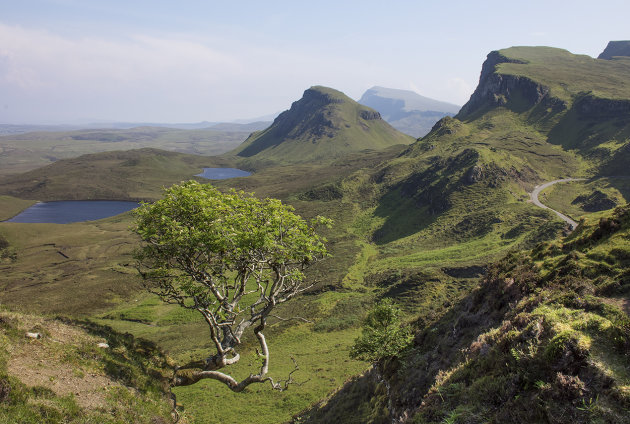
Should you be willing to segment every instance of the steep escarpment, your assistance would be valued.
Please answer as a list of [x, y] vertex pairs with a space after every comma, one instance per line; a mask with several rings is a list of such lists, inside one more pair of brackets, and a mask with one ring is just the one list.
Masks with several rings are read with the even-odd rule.
[[630, 57], [630, 41], [626, 40], [621, 41], [610, 41], [605, 49], [598, 57], [600, 59], [611, 60], [616, 57]]
[[478, 86], [468, 102], [456, 117], [465, 122], [471, 122], [488, 115], [509, 112], [518, 115], [524, 123], [547, 139], [550, 143], [560, 145], [566, 150], [573, 150], [589, 161], [593, 172], [603, 174], [622, 171], [619, 164], [630, 158], [626, 152], [630, 130], [630, 60], [600, 60], [581, 55], [574, 55], [565, 50], [542, 47], [516, 47], [490, 53], [483, 67]]
[[528, 78], [502, 74], [496, 71], [499, 64], [510, 63], [527, 64], [524, 60], [508, 57], [499, 51], [492, 51], [488, 56], [482, 67], [479, 84], [469, 100], [455, 117], [461, 120], [470, 119], [473, 114], [479, 115], [489, 108], [501, 106], [509, 107], [518, 109], [534, 107], [549, 95], [549, 88], [539, 84]]
[[360, 105], [339, 91], [324, 87], [316, 86], [306, 90], [302, 98], [292, 104], [291, 108], [278, 116], [269, 128], [252, 134], [243, 144], [232, 152], [238, 156], [282, 163], [300, 163], [314, 161], [331, 161], [349, 153], [370, 149], [381, 149], [398, 144], [408, 144], [413, 141], [410, 137], [398, 132], [383, 120], [378, 112], [365, 106]]

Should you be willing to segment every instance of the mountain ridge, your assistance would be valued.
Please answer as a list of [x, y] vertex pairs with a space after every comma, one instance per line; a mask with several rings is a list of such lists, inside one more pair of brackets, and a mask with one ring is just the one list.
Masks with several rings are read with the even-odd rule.
[[360, 105], [339, 91], [321, 86], [313, 86], [305, 91], [301, 99], [293, 103], [290, 109], [281, 113], [267, 129], [253, 133], [245, 142], [231, 153], [240, 157], [271, 160], [278, 162], [298, 163], [316, 160], [334, 160], [346, 154], [368, 149], [381, 149], [397, 144], [409, 144], [414, 140], [398, 132], [383, 120], [379, 113], [370, 108]]

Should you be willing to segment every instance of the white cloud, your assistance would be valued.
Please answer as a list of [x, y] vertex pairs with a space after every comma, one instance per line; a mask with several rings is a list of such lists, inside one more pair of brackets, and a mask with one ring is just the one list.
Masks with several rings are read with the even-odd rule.
[[[76, 37], [0, 23], [0, 92], [7, 107], [0, 111], [0, 122], [45, 122], [87, 119], [162, 122], [189, 122], [205, 120], [224, 120], [263, 115], [288, 108], [309, 86], [319, 84], [339, 89], [354, 98], [360, 97], [365, 88], [375, 84], [400, 88], [401, 81], [418, 78], [413, 64], [406, 65], [407, 75], [400, 77], [403, 68], [391, 60], [374, 54], [369, 46], [349, 56], [349, 48], [342, 43], [332, 45], [324, 40], [320, 43], [305, 45], [285, 39], [266, 42], [250, 35], [240, 39], [227, 39], [220, 36], [174, 33], [157, 35], [137, 34]], [[441, 100], [463, 103], [473, 90], [461, 79], [440, 76], [441, 81], [423, 78], [420, 87], [411, 86], [416, 92]]]
[[[182, 119], [189, 115], [189, 120], [207, 118], [211, 108], [208, 104], [214, 92], [223, 92], [230, 86], [238, 85], [237, 80], [253, 74], [256, 67], [244, 60], [251, 53], [239, 48], [238, 54], [218, 49], [201, 41], [174, 36], [164, 38], [143, 35], [131, 36], [125, 39], [84, 38], [74, 39], [47, 32], [0, 24], [0, 86], [5, 93], [14, 93], [15, 98], [2, 100], [10, 105], [15, 116], [26, 113], [60, 119], [87, 114], [107, 118], [128, 119], [166, 119]], [[189, 106], [191, 110], [181, 110]]]

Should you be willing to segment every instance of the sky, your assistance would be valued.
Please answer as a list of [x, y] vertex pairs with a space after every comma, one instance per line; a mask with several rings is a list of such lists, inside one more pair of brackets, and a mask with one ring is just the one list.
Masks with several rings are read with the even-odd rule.
[[144, 122], [167, 123], [216, 122], [255, 118], [286, 110], [313, 84], [333, 87], [356, 99], [373, 86], [411, 90], [428, 97], [461, 105], [468, 100], [477, 84], [482, 63], [490, 51], [517, 45], [556, 47], [596, 57], [610, 40], [630, 40], [630, 4], [627, 0], [573, 1], [554, 0], [504, 1], [347, 0], [289, 1], [139, 0], [0, 0], [0, 124], [38, 124], [96, 122]]

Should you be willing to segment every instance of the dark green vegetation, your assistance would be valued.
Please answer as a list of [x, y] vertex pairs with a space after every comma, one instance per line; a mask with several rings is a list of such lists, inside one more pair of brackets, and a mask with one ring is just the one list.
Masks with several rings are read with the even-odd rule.
[[[217, 182], [218, 189], [234, 188], [282, 199], [307, 220], [321, 214], [334, 219], [334, 228], [324, 231], [332, 257], [309, 268], [306, 278], [318, 281], [310, 292], [278, 307], [278, 318], [300, 317], [309, 320], [271, 320], [266, 333], [274, 356], [275, 378], [283, 378], [293, 369], [292, 354], [301, 368], [293, 376], [300, 383], [282, 394], [260, 386], [236, 395], [213, 381], [175, 390], [191, 422], [283, 422], [302, 409], [312, 422], [385, 422], [393, 417], [424, 422], [544, 421], [615, 422], [628, 416], [626, 328], [628, 226], [625, 206], [613, 215], [608, 208], [627, 204], [628, 176], [630, 125], [628, 118], [630, 67], [628, 59], [596, 60], [557, 49], [520, 47], [491, 53], [483, 68], [478, 89], [457, 117], [441, 119], [427, 136], [410, 145], [377, 150], [366, 133], [376, 119], [357, 118], [363, 109], [345, 101], [334, 90], [313, 89], [269, 128], [242, 145], [248, 156], [194, 159], [150, 150], [88, 156], [74, 162], [62, 162], [57, 181], [72, 170], [94, 168], [110, 189], [124, 197], [158, 198], [161, 187], [189, 179], [194, 167], [220, 164], [256, 171], [251, 177]], [[92, 223], [65, 225], [0, 224], [0, 233], [15, 254], [1, 263], [1, 300], [8, 308], [67, 313], [90, 318], [155, 342], [181, 364], [212, 351], [203, 327], [194, 316], [143, 292], [130, 255], [138, 240], [128, 232], [130, 214]], [[404, 313], [403, 321], [417, 332], [412, 350], [405, 357], [380, 362], [320, 405], [316, 402], [370, 365], [347, 356], [368, 310], [382, 298], [393, 298]], [[535, 185], [563, 177], [584, 177], [588, 180], [556, 185], [541, 194], [540, 200], [583, 223], [568, 239], [565, 225], [553, 213], [532, 206], [528, 194]], [[18, 176], [0, 192], [29, 201], [22, 188], [52, 198], [83, 189], [71, 181], [36, 192], [33, 181], [45, 174]], [[244, 352], [234, 374], [245, 379], [255, 364], [256, 339], [243, 339]], [[340, 134], [352, 134], [348, 153], [329, 149]], [[281, 134], [281, 122], [287, 122], [286, 145], [271, 134]], [[127, 177], [118, 179], [106, 172], [110, 165]], [[100, 185], [77, 170], [88, 188]], [[9, 213], [17, 207], [4, 205], [1, 213]], [[481, 286], [478, 278], [489, 271]]]
[[358, 102], [361, 104], [377, 110], [388, 123], [401, 132], [417, 137], [421, 137], [427, 134], [438, 120], [445, 116], [453, 116], [459, 111], [460, 106], [431, 99], [420, 95], [412, 91], [378, 87], [373, 87], [366, 91]]
[[126, 129], [83, 130], [59, 132], [32, 132], [24, 134], [0, 136], [0, 175], [5, 175], [23, 172], [47, 165], [62, 159], [75, 158], [81, 155], [100, 152], [148, 148], [160, 149], [185, 153], [205, 155], [217, 155], [227, 152], [241, 143], [250, 133], [249, 127], [236, 125], [230, 126], [224, 125], [216, 128], [185, 130], [169, 128], [145, 127]]
[[232, 152], [241, 157], [254, 158], [258, 160], [266, 160], [273, 163], [302, 163], [316, 161], [330, 161], [341, 157], [349, 153], [370, 149], [381, 149], [398, 144], [408, 144], [412, 142], [412, 138], [398, 132], [385, 122], [375, 110], [360, 105], [339, 91], [325, 87], [315, 86], [305, 91], [302, 99], [292, 104], [291, 109], [280, 114], [269, 128], [252, 134], [244, 143]]
[[402, 311], [393, 304], [392, 298], [385, 298], [377, 303], [374, 307], [368, 314], [364, 322], [361, 336], [357, 338], [349, 353], [351, 357], [373, 362], [388, 359], [395, 357], [408, 348], [412, 340], [411, 332], [409, 327], [403, 327], [400, 316]]

